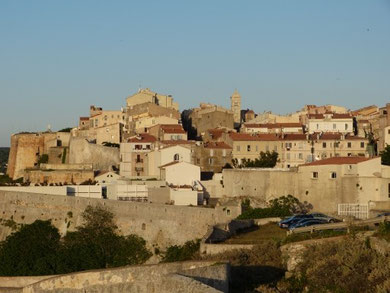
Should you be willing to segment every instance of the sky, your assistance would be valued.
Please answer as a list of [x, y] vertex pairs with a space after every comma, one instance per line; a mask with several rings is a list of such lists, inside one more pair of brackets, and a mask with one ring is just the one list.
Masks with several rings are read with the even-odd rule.
[[108, 110], [119, 109], [125, 105], [125, 98], [146, 87], [163, 94], [171, 94], [182, 110], [197, 106], [201, 102], [210, 102], [229, 107], [231, 94], [237, 89], [242, 97], [242, 109], [250, 108], [259, 113], [267, 111], [283, 114], [298, 110], [306, 104], [334, 104], [353, 109], [373, 104], [381, 106], [390, 101], [390, 0], [338, 0], [200, 1], [153, 1], [75, 1], [28, 1], [0, 0], [0, 146], [9, 146], [11, 134], [23, 131], [45, 131], [50, 124], [52, 131], [77, 125], [79, 116], [88, 116], [90, 105], [96, 105]]

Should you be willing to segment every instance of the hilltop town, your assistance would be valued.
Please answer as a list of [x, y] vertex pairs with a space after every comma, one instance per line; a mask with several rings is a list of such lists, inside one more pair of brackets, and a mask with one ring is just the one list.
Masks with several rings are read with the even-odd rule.
[[[351, 217], [364, 220], [390, 210], [390, 166], [382, 164], [381, 155], [390, 143], [390, 103], [381, 107], [373, 105], [358, 109], [351, 110], [339, 105], [306, 105], [301, 109], [285, 116], [269, 112], [256, 113], [255, 109], [242, 109], [242, 97], [236, 89], [230, 97], [231, 108], [202, 102], [197, 108], [180, 111], [178, 100], [168, 94], [161, 94], [145, 88], [127, 97], [123, 108], [107, 110], [95, 105], [90, 106], [88, 115], [78, 118], [78, 125], [57, 131], [23, 132], [12, 135], [6, 174], [8, 180], [1, 180], [0, 201], [3, 210], [0, 229], [0, 240], [6, 239], [17, 225], [31, 224], [36, 220], [50, 220], [62, 236], [77, 229], [83, 220], [84, 211], [90, 206], [103, 205], [115, 214], [119, 231], [124, 235], [134, 234], [143, 238], [155, 256], [149, 262], [158, 263], [159, 251], [200, 238], [206, 246], [207, 241], [219, 241], [221, 231], [230, 235], [252, 226], [254, 221], [241, 222], [236, 220], [248, 208], [268, 208], [273, 201], [289, 196], [312, 210], [341, 219]], [[207, 254], [212, 247], [201, 246], [200, 250]], [[226, 283], [214, 287], [226, 292]], [[201, 267], [209, 267], [213, 263], [196, 263]], [[228, 267], [224, 265], [221, 269], [227, 275]]]

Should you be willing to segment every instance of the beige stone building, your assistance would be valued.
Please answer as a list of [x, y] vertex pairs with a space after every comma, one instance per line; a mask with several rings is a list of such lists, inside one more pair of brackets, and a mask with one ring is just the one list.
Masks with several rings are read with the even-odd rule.
[[187, 140], [187, 134], [183, 128], [182, 125], [178, 124], [159, 124], [149, 128], [147, 132], [152, 135], [156, 137], [159, 141], [174, 140]]
[[127, 107], [129, 108], [136, 105], [147, 103], [151, 103], [165, 108], [169, 108], [173, 109], [177, 111], [179, 110], [179, 106], [178, 103], [174, 102], [173, 97], [170, 95], [165, 95], [159, 94], [150, 90], [149, 88], [144, 88], [146, 89], [141, 89], [135, 94], [128, 97], [127, 96], [126, 103]]
[[252, 124], [246, 123], [241, 126], [240, 132], [245, 133], [253, 134], [262, 133], [303, 133], [304, 131], [304, 127], [305, 126], [300, 123], [276, 123], [256, 124]]
[[260, 152], [274, 151], [278, 153], [279, 157], [278, 167], [287, 168], [293, 167], [313, 161], [327, 158], [347, 156], [349, 157], [358, 156], [363, 157], [368, 156], [367, 148], [368, 140], [365, 138], [349, 135], [345, 135], [340, 133], [327, 133], [301, 134], [262, 134], [252, 135], [244, 133], [232, 133], [225, 137], [225, 142], [232, 147], [232, 157], [240, 162], [243, 158], [253, 160], [259, 157]]
[[154, 126], [162, 124], [167, 125], [175, 125], [179, 124], [179, 120], [177, 118], [173, 118], [165, 116], [160, 116], [154, 117], [144, 117], [140, 119], [135, 120], [135, 132], [138, 133], [143, 133], [148, 132], [149, 129]]
[[192, 123], [192, 127], [196, 129], [197, 136], [202, 136], [208, 129], [219, 128], [223, 128], [234, 129], [234, 115], [232, 111], [216, 105], [211, 104], [207, 104], [201, 103], [199, 108], [193, 109], [190, 115], [191, 123]]
[[228, 164], [232, 165], [232, 148], [227, 144], [223, 142], [208, 142], [204, 143], [200, 143], [195, 146], [195, 164], [200, 166], [202, 172], [210, 172], [217, 173], [221, 172], [223, 167], [228, 163]]
[[354, 133], [353, 122], [353, 118], [350, 113], [343, 114], [327, 112], [323, 114], [308, 114], [307, 119], [307, 123], [306, 128], [309, 133], [320, 132], [331, 132], [350, 133]]

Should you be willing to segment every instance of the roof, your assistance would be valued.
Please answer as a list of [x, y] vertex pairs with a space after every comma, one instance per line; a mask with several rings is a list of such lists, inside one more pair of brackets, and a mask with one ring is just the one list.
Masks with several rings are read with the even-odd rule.
[[358, 157], [333, 157], [331, 158], [324, 159], [301, 165], [299, 166], [310, 166], [329, 165], [342, 165], [346, 164], [350, 165], [353, 164], [357, 164], [374, 158]]
[[252, 123], [250, 124], [244, 124], [245, 127], [256, 128], [269, 128], [267, 129], [276, 128], [291, 128], [302, 127], [303, 125], [299, 123], [274, 123], [258, 124]]
[[224, 142], [210, 142], [206, 144], [205, 143], [204, 148], [215, 149], [231, 149], [233, 148], [229, 146], [229, 145]]
[[87, 117], [80, 117], [80, 120], [89, 120], [91, 118]]
[[[332, 119], [347, 119], [352, 118], [351, 114], [349, 113], [336, 113], [326, 112], [325, 114], [332, 114]], [[323, 119], [325, 118], [324, 114], [307, 114], [309, 115], [307, 115], [309, 119]]]
[[161, 124], [160, 127], [164, 132], [165, 133], [186, 133], [183, 128], [182, 125], [178, 124]]
[[181, 162], [179, 161], [172, 161], [172, 162], [159, 166], [159, 168], [163, 168], [178, 164], [179, 163]]
[[127, 141], [127, 142], [134, 143], [139, 142], [143, 143], [156, 142], [157, 139], [153, 136], [149, 134], [145, 133], [143, 133], [129, 138]]
[[159, 142], [164, 145], [164, 144], [167, 145], [180, 145], [184, 144], [186, 145], [191, 144], [195, 144], [195, 141], [191, 140], [163, 140]]

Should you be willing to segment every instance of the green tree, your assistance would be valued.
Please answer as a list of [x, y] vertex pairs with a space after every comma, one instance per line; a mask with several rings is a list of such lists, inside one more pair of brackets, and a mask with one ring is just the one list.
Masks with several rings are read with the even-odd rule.
[[259, 158], [254, 159], [256, 160], [246, 159], [247, 158], [242, 159], [241, 164], [238, 164], [238, 160], [237, 159], [233, 159], [232, 163], [235, 168], [271, 168], [275, 167], [275, 166], [278, 161], [278, 153], [274, 151], [271, 152], [268, 151], [264, 152], [260, 152]]
[[62, 258], [60, 262], [62, 266], [60, 270], [64, 272], [80, 271], [84, 270], [104, 268], [134, 264], [140, 264], [146, 261], [152, 255], [146, 248], [146, 243], [142, 238], [135, 235], [123, 236], [118, 234], [118, 229], [115, 223], [113, 213], [100, 205], [94, 207], [88, 206], [82, 215], [84, 223], [73, 232], [68, 232], [64, 239], [62, 248], [60, 254]]
[[170, 246], [165, 253], [164, 257], [163, 258], [163, 262], [171, 262], [180, 261], [191, 260], [199, 251], [200, 246], [200, 242], [201, 241], [198, 240], [194, 241], [188, 241], [183, 245], [182, 246], [176, 245]]
[[390, 165], [390, 145], [387, 145], [383, 151], [381, 153], [381, 161], [382, 165]]
[[57, 259], [56, 255], [60, 244], [60, 235], [57, 228], [52, 225], [50, 221], [46, 221], [36, 220], [33, 224], [22, 226], [20, 230], [8, 236], [0, 245], [0, 275], [13, 276], [44, 275], [54, 274], [57, 272], [56, 265]]

